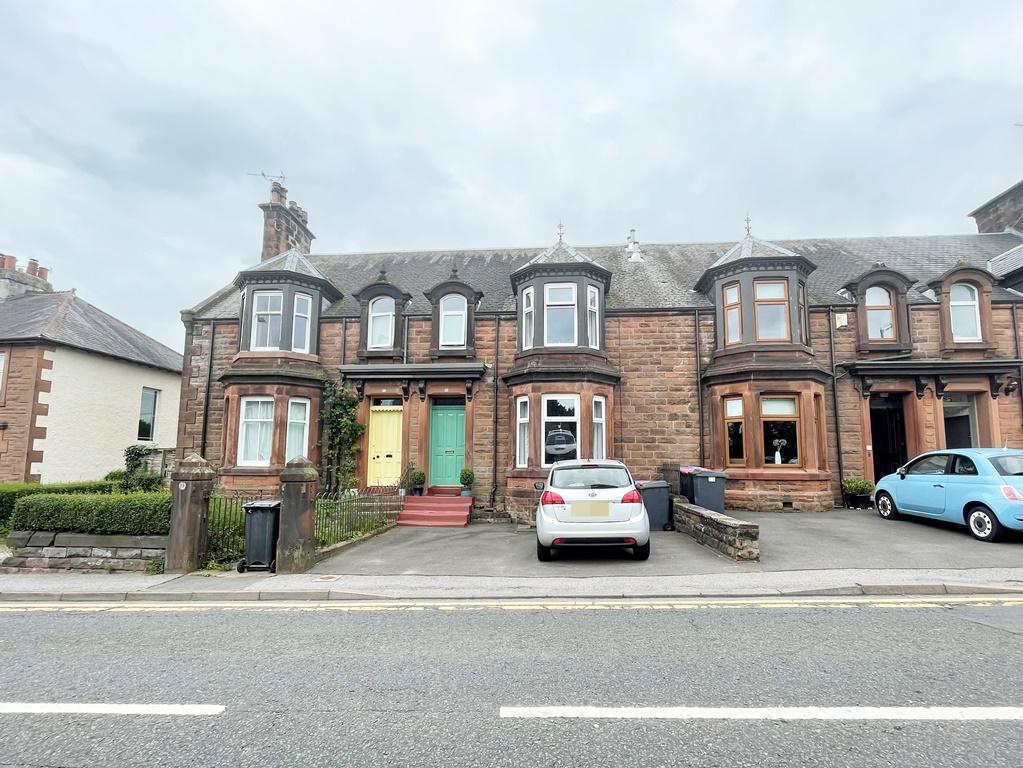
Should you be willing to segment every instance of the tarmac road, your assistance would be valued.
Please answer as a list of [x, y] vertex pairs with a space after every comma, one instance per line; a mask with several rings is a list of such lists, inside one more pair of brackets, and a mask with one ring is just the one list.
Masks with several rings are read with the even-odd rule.
[[[865, 598], [722, 601], [412, 603], [250, 604], [216, 607], [162, 604], [0, 606], [0, 765], [7, 766], [669, 766], [1019, 766], [1023, 752], [1023, 598]], [[127, 713], [61, 713], [85, 704], [127, 706]], [[167, 714], [133, 714], [137, 705], [199, 706]], [[597, 706], [598, 710], [544, 710], [517, 708]]]

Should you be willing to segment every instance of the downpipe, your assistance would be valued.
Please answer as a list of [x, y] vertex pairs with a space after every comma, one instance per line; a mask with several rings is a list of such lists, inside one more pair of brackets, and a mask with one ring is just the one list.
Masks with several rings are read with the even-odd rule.
[[829, 304], [828, 310], [829, 348], [831, 360], [833, 413], [833, 420], [835, 429], [837, 457], [837, 467], [839, 475], [839, 488], [844, 478], [844, 469], [841, 430], [839, 414], [839, 407], [837, 381], [837, 363], [835, 349], [834, 326], [834, 306]]
[[497, 474], [498, 464], [497, 452], [498, 444], [497, 434], [498, 430], [498, 378], [499, 374], [501, 317], [499, 313], [495, 317], [495, 356], [493, 370], [493, 383], [492, 387], [493, 407], [492, 452], [492, 486], [489, 503], [492, 510], [496, 503], [497, 486], [498, 482]]

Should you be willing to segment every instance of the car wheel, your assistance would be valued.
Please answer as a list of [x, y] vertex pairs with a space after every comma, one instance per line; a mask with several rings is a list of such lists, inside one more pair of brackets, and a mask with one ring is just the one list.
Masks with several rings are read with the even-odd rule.
[[993, 512], [986, 507], [978, 505], [971, 508], [967, 511], [966, 517], [967, 525], [972, 535], [979, 540], [989, 542], [998, 540], [1002, 533], [1002, 527]]
[[633, 557], [636, 560], [644, 561], [649, 559], [651, 547], [649, 539], [645, 545], [634, 545], [632, 549]]
[[875, 502], [878, 513], [881, 517], [887, 520], [891, 520], [899, 518], [900, 516], [896, 507], [894, 501], [890, 495], [886, 493], [878, 493], [875, 498]]
[[544, 562], [552, 561], [553, 556], [553, 548], [542, 545], [538, 539], [537, 541], [537, 557], [539, 561]]

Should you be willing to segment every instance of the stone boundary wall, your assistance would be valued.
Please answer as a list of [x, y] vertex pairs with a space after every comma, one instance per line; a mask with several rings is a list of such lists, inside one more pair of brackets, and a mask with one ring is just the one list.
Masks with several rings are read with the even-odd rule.
[[165, 559], [166, 554], [167, 536], [98, 535], [92, 534], [41, 532], [11, 532], [7, 540], [14, 554], [0, 562], [0, 567], [24, 569], [121, 571], [145, 571], [152, 561]]
[[759, 526], [754, 523], [745, 522], [711, 510], [690, 503], [683, 497], [672, 497], [673, 516], [676, 530], [691, 536], [699, 543], [738, 561], [760, 561], [759, 535]]

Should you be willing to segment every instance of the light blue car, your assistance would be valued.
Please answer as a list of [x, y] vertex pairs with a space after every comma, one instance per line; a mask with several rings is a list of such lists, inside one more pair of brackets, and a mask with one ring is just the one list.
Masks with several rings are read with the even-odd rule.
[[874, 504], [881, 517], [893, 520], [902, 514], [933, 518], [968, 526], [973, 536], [982, 541], [996, 541], [1006, 529], [1023, 531], [1023, 451], [1003, 449], [949, 449], [921, 454], [878, 482], [873, 495]]

